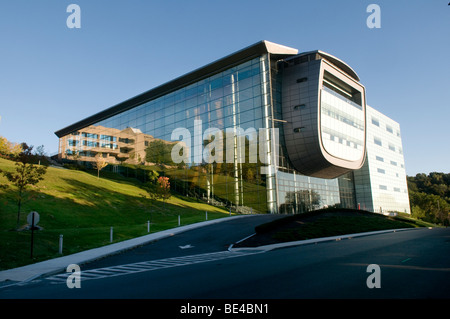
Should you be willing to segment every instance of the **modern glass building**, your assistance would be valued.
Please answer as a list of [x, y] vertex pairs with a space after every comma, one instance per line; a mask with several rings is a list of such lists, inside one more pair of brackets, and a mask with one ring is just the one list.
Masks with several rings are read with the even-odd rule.
[[[323, 207], [365, 208], [374, 211], [409, 211], [409, 200], [405, 201], [406, 177], [404, 169], [396, 171], [398, 180], [383, 181], [387, 189], [379, 189], [400, 200], [377, 195], [379, 183], [371, 166], [374, 157], [380, 150], [373, 146], [371, 117], [376, 111], [366, 106], [365, 89], [354, 70], [340, 59], [321, 51], [300, 53], [295, 49], [265, 41], [257, 43], [55, 132], [59, 139], [59, 158], [64, 161], [78, 161], [89, 165], [99, 156], [106, 158], [112, 171], [122, 172], [131, 166], [140, 168], [142, 172], [156, 170], [170, 178], [172, 188], [185, 195], [197, 197], [215, 205], [222, 205], [244, 213], [299, 213]], [[395, 162], [404, 166], [400, 136], [394, 136], [399, 129], [398, 124], [384, 116], [373, 115], [388, 124], [394, 133], [393, 140], [384, 142], [395, 146], [396, 152], [384, 154], [385, 163]]]

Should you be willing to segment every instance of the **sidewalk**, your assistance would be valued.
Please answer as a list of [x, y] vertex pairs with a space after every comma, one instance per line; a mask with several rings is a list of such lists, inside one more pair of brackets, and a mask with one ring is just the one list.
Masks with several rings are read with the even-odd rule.
[[0, 287], [5, 281], [20, 282], [27, 282], [42, 276], [50, 275], [65, 271], [68, 265], [75, 264], [79, 265], [115, 254], [165, 238], [187, 231], [201, 227], [234, 219], [253, 215], [238, 215], [240, 216], [225, 217], [209, 221], [206, 221], [158, 232], [132, 239], [77, 253], [20, 267], [8, 270], [0, 271]]

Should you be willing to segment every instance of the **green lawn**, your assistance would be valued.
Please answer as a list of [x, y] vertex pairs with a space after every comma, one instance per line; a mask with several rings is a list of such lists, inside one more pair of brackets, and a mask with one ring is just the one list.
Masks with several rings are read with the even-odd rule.
[[[35, 210], [41, 215], [39, 224], [43, 229], [35, 232], [34, 249], [34, 258], [30, 259], [30, 231], [16, 231], [17, 209], [15, 196], [16, 188], [8, 182], [4, 176], [0, 174], [0, 246], [0, 270], [16, 267], [60, 256], [58, 252], [59, 235], [64, 235], [64, 255], [75, 253], [84, 250], [109, 244], [110, 227], [114, 227], [114, 242], [148, 234], [146, 221], [151, 220], [151, 233], [178, 226], [178, 214], [181, 219], [181, 226], [205, 220], [205, 211], [208, 211], [208, 220], [228, 216], [228, 211], [219, 207], [215, 207], [181, 196], [172, 196], [164, 205], [161, 201], [151, 202], [141, 196], [146, 193], [141, 187], [143, 183], [131, 178], [124, 178], [116, 174], [101, 172], [100, 179], [93, 173], [49, 167], [44, 179], [35, 187], [29, 187], [30, 199], [23, 204], [20, 221], [20, 225], [25, 225], [28, 213]], [[14, 170], [14, 163], [0, 158], [0, 168], [4, 170]]]
[[[283, 242], [342, 235], [355, 233], [394, 229], [424, 227], [429, 225], [420, 221], [404, 217], [389, 217], [382, 215], [373, 213], [351, 212], [343, 212], [327, 213], [326, 210], [318, 211], [315, 218], [308, 218], [308, 215], [304, 216], [298, 215], [297, 217], [293, 216], [289, 222], [285, 223], [280, 223], [270, 228], [272, 238]], [[289, 228], [285, 226], [289, 224]]]

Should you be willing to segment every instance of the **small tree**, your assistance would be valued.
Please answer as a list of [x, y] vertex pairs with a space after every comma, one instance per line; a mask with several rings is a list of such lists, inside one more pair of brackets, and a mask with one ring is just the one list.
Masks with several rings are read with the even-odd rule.
[[157, 183], [157, 180], [159, 176], [158, 172], [154, 170], [150, 170], [148, 173], [148, 178], [150, 183], [155, 184]]
[[18, 229], [20, 225], [20, 215], [22, 202], [24, 198], [25, 193], [27, 186], [31, 185], [35, 185], [43, 179], [43, 175], [46, 173], [47, 167], [45, 166], [37, 166], [33, 164], [35, 157], [32, 153], [33, 146], [29, 146], [23, 142], [22, 146], [22, 152], [14, 158], [16, 167], [14, 172], [0, 171], [6, 178], [16, 186], [18, 190], [17, 199], [18, 208], [17, 219], [17, 223], [16, 228]]
[[98, 153], [95, 158], [95, 162], [94, 160], [93, 165], [94, 169], [96, 169], [98, 173], [98, 177], [99, 179], [99, 174], [101, 170], [107, 166], [108, 164], [107, 160], [103, 157], [102, 153]]
[[0, 156], [5, 158], [12, 159], [16, 158], [23, 150], [22, 149], [22, 144], [18, 144], [9, 142], [5, 137], [0, 136]]
[[169, 178], [167, 177], [160, 176], [158, 179], [157, 183], [157, 187], [156, 192], [158, 198], [163, 200], [164, 206], [167, 199], [168, 199], [171, 197], [170, 186]]

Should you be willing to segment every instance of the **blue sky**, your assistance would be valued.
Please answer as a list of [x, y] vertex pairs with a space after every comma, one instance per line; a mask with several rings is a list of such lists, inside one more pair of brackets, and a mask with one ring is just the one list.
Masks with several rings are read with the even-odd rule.
[[[1, 0], [0, 8], [0, 135], [14, 142], [26, 142], [31, 145], [44, 145], [48, 154], [57, 152], [58, 140], [54, 132], [68, 125], [261, 40], [266, 40], [296, 48], [301, 52], [319, 49], [339, 57], [353, 67], [366, 87], [368, 104], [400, 123], [407, 175], [434, 172], [450, 172], [450, 79], [450, 7], [447, 0], [409, 1], [348, 0], [294, 1], [237, 0], [217, 1], [212, 0], [166, 1], [46, 0], [39, 1]], [[372, 3], [379, 4], [381, 11], [381, 29], [369, 29], [366, 24], [367, 6]], [[81, 29], [68, 29], [66, 7], [73, 2], [81, 7]]]

